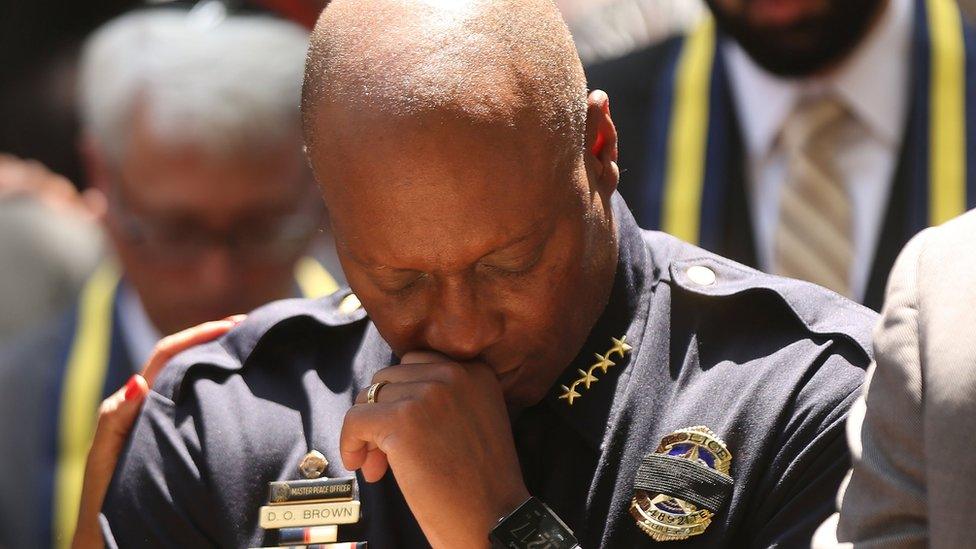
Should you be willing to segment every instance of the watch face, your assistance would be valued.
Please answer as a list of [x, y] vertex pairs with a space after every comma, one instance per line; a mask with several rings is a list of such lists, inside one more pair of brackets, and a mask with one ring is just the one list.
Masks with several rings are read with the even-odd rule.
[[492, 538], [497, 546], [515, 549], [528, 548], [551, 549], [569, 549], [577, 546], [577, 541], [566, 525], [549, 509], [539, 500], [532, 498], [524, 504], [514, 513], [499, 524], [492, 532]]

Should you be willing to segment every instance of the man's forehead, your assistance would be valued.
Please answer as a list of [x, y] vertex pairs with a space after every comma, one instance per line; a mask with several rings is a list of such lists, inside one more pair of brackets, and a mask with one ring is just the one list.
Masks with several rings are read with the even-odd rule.
[[518, 100], [502, 87], [481, 87], [477, 94], [468, 92], [451, 97], [427, 98], [424, 102], [412, 101], [409, 96], [356, 98], [331, 97], [322, 101], [306, 121], [310, 135], [306, 142], [307, 150], [314, 155], [320, 146], [334, 148], [337, 141], [398, 141], [404, 146], [417, 146], [420, 139], [448, 139], [463, 133], [485, 137], [481, 145], [500, 145], [515, 139], [518, 135], [551, 133], [544, 126], [531, 106]]

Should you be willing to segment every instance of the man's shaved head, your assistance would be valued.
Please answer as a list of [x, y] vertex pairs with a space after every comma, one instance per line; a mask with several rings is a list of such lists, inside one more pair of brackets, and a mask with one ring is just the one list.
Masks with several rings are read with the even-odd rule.
[[581, 152], [586, 112], [586, 85], [583, 70], [567, 28], [551, 0], [333, 0], [322, 14], [313, 33], [306, 68], [302, 107], [308, 147], [316, 145], [315, 113], [324, 102], [392, 117], [416, 116], [435, 111], [473, 119], [515, 125], [517, 120], [534, 120], [577, 153]]
[[617, 185], [616, 138], [605, 93], [595, 91], [587, 98], [583, 70], [568, 32], [551, 0], [333, 0], [318, 21], [307, 60], [302, 110], [309, 159], [327, 202], [337, 251], [348, 280], [382, 336], [399, 356], [414, 350], [435, 351], [459, 361], [480, 361], [493, 368], [510, 403], [528, 404], [539, 400], [575, 354], [606, 303], [616, 266], [617, 239], [610, 201]]

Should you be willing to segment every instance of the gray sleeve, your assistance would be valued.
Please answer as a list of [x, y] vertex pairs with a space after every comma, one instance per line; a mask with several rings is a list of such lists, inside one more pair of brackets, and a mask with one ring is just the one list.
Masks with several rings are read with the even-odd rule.
[[925, 237], [920, 235], [906, 246], [891, 273], [882, 319], [875, 334], [876, 362], [871, 366], [865, 394], [848, 426], [849, 443], [853, 458], [853, 467], [849, 481], [838, 495], [840, 513], [821, 528], [814, 541], [817, 547], [837, 547], [852, 543], [859, 548], [919, 548], [927, 546], [926, 501], [924, 482], [925, 458], [922, 445], [922, 379], [919, 356], [917, 272], [919, 254]]
[[178, 411], [172, 402], [155, 392], [151, 392], [132, 432], [128, 445], [121, 455], [102, 509], [101, 523], [106, 542], [111, 547], [199, 547], [232, 545], [223, 536], [214, 512], [217, 508], [201, 474], [199, 444], [191, 416]]

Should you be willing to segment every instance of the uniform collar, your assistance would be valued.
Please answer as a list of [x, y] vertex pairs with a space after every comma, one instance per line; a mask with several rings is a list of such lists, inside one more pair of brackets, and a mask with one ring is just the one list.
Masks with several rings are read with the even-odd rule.
[[[610, 420], [615, 411], [616, 396], [623, 391], [629, 379], [631, 360], [638, 352], [644, 333], [650, 296], [661, 274], [628, 207], [619, 195], [613, 197], [613, 209], [618, 227], [619, 255], [613, 287], [606, 307], [590, 332], [580, 352], [550, 390], [544, 404], [555, 410], [557, 414], [575, 428], [594, 449], [600, 449]], [[600, 366], [604, 357], [614, 364]], [[588, 374], [594, 376], [586, 387]]]

